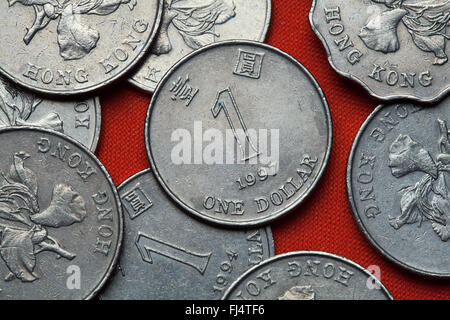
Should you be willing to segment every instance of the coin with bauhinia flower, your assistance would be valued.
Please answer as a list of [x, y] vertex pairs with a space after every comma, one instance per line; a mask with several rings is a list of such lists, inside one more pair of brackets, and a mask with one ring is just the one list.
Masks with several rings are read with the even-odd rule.
[[159, 25], [162, 8], [162, 0], [143, 1], [138, 0], [8, 0], [0, 2], [0, 18], [3, 23], [0, 33], [3, 43], [0, 56], [0, 72], [11, 80], [28, 88], [42, 93], [65, 96], [90, 92], [105, 86], [122, 76], [140, 61], [149, 47]]
[[394, 262], [410, 270], [423, 274], [439, 277], [450, 277], [449, 241], [450, 233], [450, 99], [446, 98], [434, 107], [411, 104], [398, 104], [381, 106], [372, 113], [362, 127], [354, 143], [348, 164], [347, 183], [349, 198], [355, 217], [362, 230], [374, 246]]
[[393, 298], [378, 278], [356, 263], [343, 257], [331, 253], [314, 251], [296, 251], [274, 256], [253, 267], [247, 271], [227, 289], [222, 299], [229, 300], [286, 300], [301, 301], [324, 300], [388, 300]]
[[3, 147], [0, 157], [0, 246], [0, 286], [2, 299], [85, 299], [93, 297], [100, 289], [110, 274], [117, 259], [120, 247], [122, 234], [122, 214], [116, 190], [107, 172], [93, 154], [80, 144], [72, 139], [55, 131], [26, 126], [0, 129], [0, 142]]
[[83, 144], [92, 151], [95, 151], [100, 133], [101, 119], [100, 102], [98, 97], [92, 98], [84, 98], [72, 100], [68, 99], [50, 99], [27, 91], [1, 76], [0, 77], [0, 127], [23, 126], [34, 126], [41, 127], [57, 131], [68, 135]]
[[360, 83], [375, 97], [385, 100], [407, 98], [422, 102], [435, 102], [443, 98], [450, 89], [447, 79], [448, 71], [448, 55], [447, 51], [448, 29], [450, 18], [450, 2], [446, 0], [376, 0], [350, 1], [314, 0], [310, 15], [311, 26], [325, 46], [331, 63], [337, 72]]

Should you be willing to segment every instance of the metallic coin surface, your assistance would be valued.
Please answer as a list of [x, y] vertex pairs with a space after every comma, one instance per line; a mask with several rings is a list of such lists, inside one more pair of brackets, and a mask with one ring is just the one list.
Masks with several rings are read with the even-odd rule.
[[419, 102], [435, 102], [443, 98], [450, 91], [450, 84], [448, 77], [450, 64], [446, 50], [450, 17], [450, 1], [443, 0], [314, 0], [310, 14], [311, 26], [326, 48], [329, 60], [333, 68], [340, 74], [358, 82], [372, 95], [378, 99], [387, 100], [402, 98], [412, 99]]
[[341, 256], [324, 252], [310, 251], [298, 251], [275, 256], [252, 268], [246, 272], [228, 288], [223, 298], [229, 300], [388, 300], [393, 299], [389, 292], [379, 280], [368, 271], [358, 264]]
[[231, 226], [250, 226], [261, 225], [280, 217], [300, 203], [313, 189], [325, 169], [331, 148], [331, 119], [326, 99], [316, 81], [302, 65], [284, 52], [262, 43], [238, 40], [218, 43], [198, 50], [181, 61], [165, 76], [152, 98], [147, 117], [146, 129], [147, 149], [152, 168], [162, 185], [172, 198], [190, 213], [210, 222]]
[[220, 299], [228, 285], [247, 269], [274, 255], [274, 245], [270, 227], [260, 229], [241, 231], [221, 229], [203, 223], [186, 215], [172, 202], [159, 185], [153, 174], [148, 169], [130, 178], [119, 186], [119, 190], [125, 215], [125, 231], [123, 249], [116, 272], [101, 294], [101, 299], [197, 300], [201, 299], [205, 300]]
[[269, 27], [271, 15], [271, 0], [164, 0], [164, 5], [162, 21], [158, 34], [151, 48], [151, 54], [130, 80], [133, 84], [146, 91], [153, 92], [164, 74], [177, 62], [189, 53], [203, 46], [219, 41], [237, 39], [245, 39], [257, 41], [264, 41]]
[[350, 204], [357, 222], [365, 235], [378, 250], [392, 261], [412, 271], [429, 276], [444, 277], [450, 276], [450, 182], [450, 97], [432, 107], [413, 104], [395, 104], [379, 107], [371, 114], [363, 125], [354, 141], [347, 168], [347, 188]]
[[114, 268], [121, 244], [123, 220], [120, 201], [115, 187], [109, 175], [101, 164], [90, 151], [74, 140], [58, 132], [32, 127], [11, 127], [0, 129], [0, 142], [2, 149], [0, 156], [0, 229], [1, 233], [0, 248], [0, 299], [89, 299], [98, 292]]
[[90, 92], [107, 85], [122, 76], [140, 61], [147, 51], [159, 25], [162, 11], [162, 0], [30, 0], [9, 0], [0, 2], [0, 36], [3, 42], [0, 57], [0, 71], [11, 80], [28, 88], [42, 93], [66, 96]]
[[52, 100], [38, 96], [15, 85], [0, 75], [0, 127], [21, 126], [37, 126], [57, 131], [65, 134], [73, 138], [85, 146], [92, 151], [95, 151], [99, 139], [101, 122], [101, 109], [99, 97], [76, 100]]

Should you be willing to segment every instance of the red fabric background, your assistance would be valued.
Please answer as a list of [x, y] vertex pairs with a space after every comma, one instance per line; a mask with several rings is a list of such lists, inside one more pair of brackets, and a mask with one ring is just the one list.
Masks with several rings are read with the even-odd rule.
[[[335, 73], [329, 65], [324, 48], [310, 28], [308, 16], [312, 0], [272, 0], [272, 22], [266, 42], [287, 52], [297, 59], [309, 69], [323, 89], [330, 105], [333, 123], [333, 145], [329, 164], [321, 181], [308, 200], [295, 210], [272, 225], [277, 254], [298, 250], [320, 250], [342, 255], [364, 266], [377, 265], [381, 267], [381, 280], [396, 299], [450, 299], [450, 281], [438, 279], [431, 279], [413, 274], [393, 264], [377, 252], [364, 238], [354, 220], [347, 201], [345, 182], [347, 157], [354, 137], [362, 123], [378, 103], [359, 86]], [[149, 166], [146, 154], [144, 140], [144, 125], [147, 109], [151, 96], [141, 92], [125, 82], [121, 82], [101, 94], [102, 114], [102, 131], [97, 154], [112, 176], [115, 183], [119, 184], [130, 176]]]

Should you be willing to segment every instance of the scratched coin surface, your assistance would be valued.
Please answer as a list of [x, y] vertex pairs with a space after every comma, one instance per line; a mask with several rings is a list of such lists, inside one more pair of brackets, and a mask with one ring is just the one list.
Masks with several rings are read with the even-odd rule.
[[434, 107], [412, 104], [395, 104], [379, 107], [371, 114], [363, 125], [354, 141], [347, 168], [347, 187], [350, 204], [357, 222], [365, 235], [377, 249], [392, 261], [410, 270], [421, 274], [439, 277], [450, 277], [450, 116], [450, 99], [446, 98]]
[[177, 62], [189, 53], [203, 46], [219, 41], [235, 39], [245, 39], [257, 41], [264, 41], [269, 27], [271, 15], [271, 0], [163, 0], [163, 12], [161, 25], [156, 38], [150, 49], [151, 54], [130, 80], [133, 84], [146, 91], [153, 92], [164, 74]]
[[159, 25], [162, 11], [162, 0], [6, 0], [0, 2], [0, 36], [3, 43], [0, 56], [0, 72], [11, 80], [28, 88], [42, 93], [65, 96], [90, 92], [107, 85], [122, 76], [140, 61], [147, 51]]
[[275, 256], [252, 268], [246, 272], [228, 288], [222, 299], [229, 300], [361, 300], [392, 300], [392, 296], [380, 281], [368, 271], [358, 264], [345, 258], [331, 253], [312, 251], [298, 251]]
[[109, 175], [101, 164], [89, 150], [74, 140], [58, 132], [32, 127], [12, 127], [0, 129], [0, 142], [2, 149], [0, 156], [0, 288], [0, 299], [89, 299], [97, 293], [111, 273], [117, 260], [121, 243], [123, 222], [120, 200], [115, 187]]
[[443, 98], [450, 90], [449, 74], [450, 64], [448, 57], [447, 43], [449, 38], [448, 29], [450, 18], [450, 1], [444, 0], [314, 0], [310, 14], [310, 21], [313, 29], [324, 44], [331, 64], [338, 73], [360, 83], [371, 95], [383, 100], [391, 100], [401, 98], [412, 99], [419, 102], [435, 102]]
[[35, 126], [42, 127], [63, 133], [73, 138], [84, 145], [92, 151], [95, 151], [99, 139], [101, 122], [101, 109], [100, 102], [98, 97], [75, 100], [51, 100], [27, 91], [0, 76], [0, 127], [21, 126]]
[[331, 147], [331, 119], [326, 99], [316, 81], [302, 65], [284, 52], [262, 43], [238, 40], [218, 43], [200, 49], [179, 62], [164, 78], [154, 94], [148, 111], [146, 127], [147, 150], [152, 167], [159, 181], [172, 198], [190, 213], [207, 221], [230, 226], [252, 226], [265, 224], [285, 214], [301, 202], [313, 189], [326, 167]]
[[274, 255], [274, 245], [271, 231], [269, 227], [255, 230], [237, 231], [216, 228], [185, 215], [166, 194], [149, 169], [136, 174], [118, 187], [124, 210], [125, 230], [123, 249], [119, 262], [119, 267], [101, 295], [101, 299], [133, 299], [168, 300], [201, 299], [205, 300], [220, 299], [228, 285], [249, 268]]

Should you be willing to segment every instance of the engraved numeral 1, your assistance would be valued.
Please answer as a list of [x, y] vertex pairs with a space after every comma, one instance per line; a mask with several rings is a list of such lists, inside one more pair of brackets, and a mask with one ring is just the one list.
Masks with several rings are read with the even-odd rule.
[[203, 275], [206, 270], [210, 257], [212, 253], [202, 254], [193, 252], [148, 236], [140, 232], [139, 231], [135, 243], [143, 260], [148, 263], [152, 264], [153, 260], [150, 253], [153, 252], [161, 255], [194, 268]]
[[[214, 118], [217, 118], [223, 109], [225, 116], [234, 135], [242, 154], [242, 161], [246, 161], [252, 158], [260, 155], [260, 153], [255, 145], [252, 141], [249, 135], [248, 130], [246, 126], [235, 99], [230, 88], [226, 88], [218, 93], [215, 103], [211, 110]], [[236, 130], [237, 126], [231, 117], [234, 116], [238, 118], [240, 126], [244, 133], [245, 137], [240, 136]], [[249, 146], [249, 150], [248, 155], [246, 153], [246, 140]], [[232, 110], [227, 109], [229, 105], [233, 106]], [[233, 115], [229, 112], [234, 112]]]

